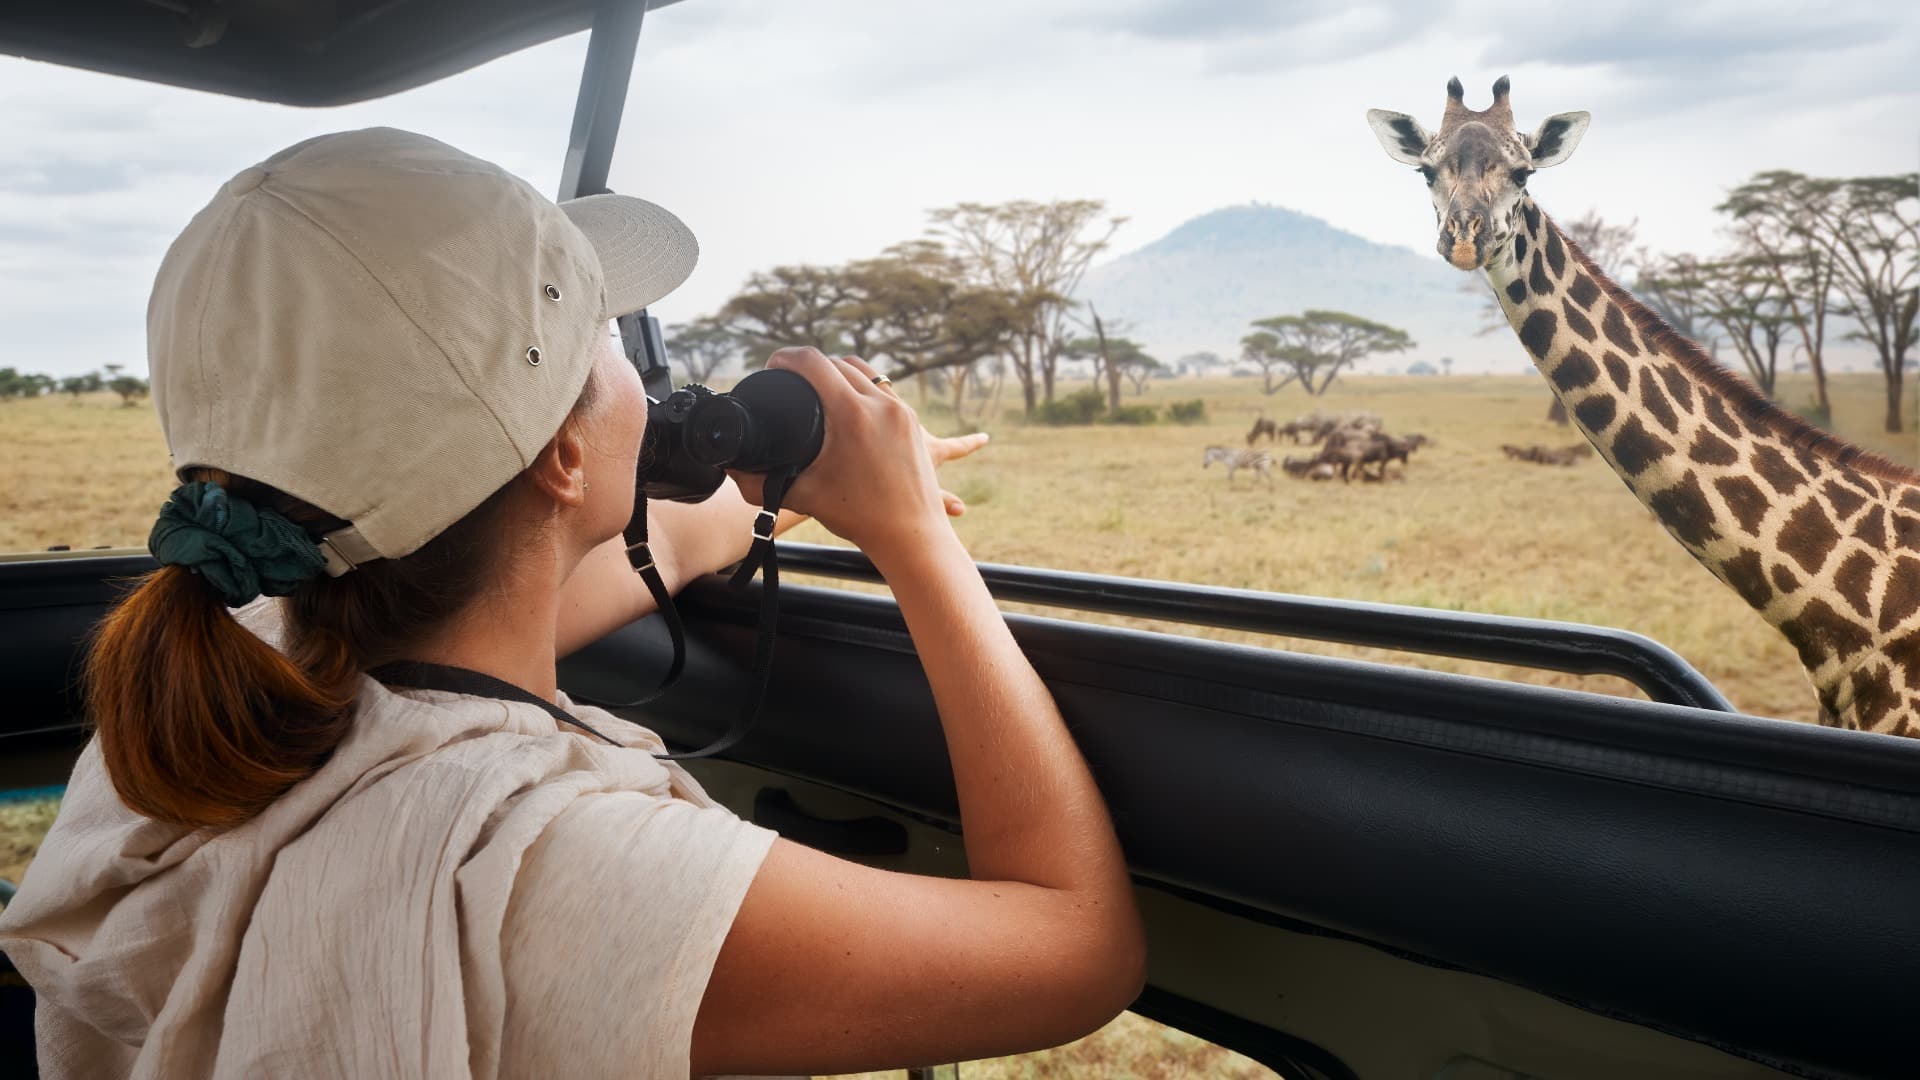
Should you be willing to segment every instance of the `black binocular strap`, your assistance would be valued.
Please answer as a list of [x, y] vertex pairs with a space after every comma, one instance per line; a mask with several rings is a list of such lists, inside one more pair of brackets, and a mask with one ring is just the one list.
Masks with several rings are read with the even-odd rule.
[[[782, 468], [767, 474], [763, 489], [763, 508], [754, 521], [752, 546], [728, 582], [735, 588], [743, 588], [759, 570], [762, 574], [763, 584], [750, 695], [728, 729], [715, 741], [696, 751], [654, 755], [661, 760], [685, 760], [709, 757], [730, 749], [746, 735], [762, 704], [770, 676], [773, 643], [778, 617], [778, 573], [773, 534], [781, 504], [798, 471]], [[668, 673], [654, 689], [628, 702], [610, 702], [580, 698], [605, 708], [627, 708], [642, 705], [661, 696], [679, 679], [685, 668], [686, 648], [684, 624], [658, 571], [649, 546], [646, 500], [642, 495], [625, 534], [629, 559], [645, 582], [667, 624], [674, 654]]]
[[606, 708], [626, 708], [642, 705], [662, 695], [677, 682], [684, 670], [686, 653], [684, 624], [661, 577], [649, 545], [648, 522], [648, 501], [644, 493], [637, 497], [635, 513], [631, 518], [623, 536], [629, 561], [645, 584], [667, 625], [673, 652], [669, 669], [655, 689], [627, 702], [593, 702]]
[[[732, 588], [742, 588], [751, 581], [757, 569], [762, 575], [762, 591], [751, 686], [748, 698], [727, 731], [713, 743], [696, 751], [655, 756], [663, 760], [682, 760], [702, 758], [722, 753], [737, 743], [746, 735], [761, 707], [770, 678], [773, 647], [778, 617], [778, 571], [773, 536], [781, 503], [797, 475], [797, 469], [778, 469], [766, 475], [763, 490], [763, 508], [753, 524], [754, 542], [728, 582]], [[676, 650], [683, 649], [683, 641], [676, 638]]]
[[[797, 472], [788, 468], [768, 475], [765, 485], [765, 504], [755, 522], [753, 546], [729, 582], [736, 589], [750, 582], [756, 569], [763, 572], [763, 591], [758, 626], [751, 695], [724, 735], [697, 751], [653, 755], [659, 760], [687, 760], [711, 756], [729, 749], [745, 736], [763, 701], [769, 678], [777, 616], [778, 571], [772, 535], [781, 503]], [[447, 665], [403, 661], [386, 664], [368, 673], [384, 684], [511, 700], [537, 706], [562, 723], [573, 725], [612, 745], [621, 744], [535, 694], [492, 676]], [[685, 628], [654, 562], [647, 538], [646, 499], [641, 496], [625, 534], [629, 559], [645, 582], [666, 622], [675, 652], [668, 672], [659, 685], [641, 697], [625, 703], [599, 702], [582, 696], [580, 700], [612, 709], [641, 705], [658, 697], [676, 682], [685, 669]]]
[[369, 670], [368, 675], [387, 686], [430, 690], [519, 702], [539, 707], [558, 721], [578, 727], [605, 742], [617, 746], [621, 744], [546, 700], [522, 688], [493, 676], [459, 667], [425, 662], [397, 661]]

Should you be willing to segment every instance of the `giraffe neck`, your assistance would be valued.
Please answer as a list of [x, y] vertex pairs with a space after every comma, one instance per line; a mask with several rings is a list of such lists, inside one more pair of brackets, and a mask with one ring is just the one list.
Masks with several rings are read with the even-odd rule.
[[1920, 476], [1872, 457], [1780, 411], [1749, 383], [1716, 364], [1598, 270], [1528, 198], [1515, 207], [1513, 243], [1487, 269], [1506, 316], [1570, 416], [1627, 486], [1687, 550], [1787, 637], [1798, 651], [1831, 723], [1920, 736]]

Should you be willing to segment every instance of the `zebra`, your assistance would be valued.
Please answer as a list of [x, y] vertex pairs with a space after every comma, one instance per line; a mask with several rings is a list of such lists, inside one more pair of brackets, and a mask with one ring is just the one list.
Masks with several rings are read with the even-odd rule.
[[1232, 488], [1234, 472], [1243, 468], [1250, 469], [1266, 480], [1270, 489], [1274, 486], [1271, 474], [1272, 456], [1268, 451], [1251, 449], [1238, 450], [1216, 445], [1207, 447], [1203, 459], [1203, 469], [1218, 461], [1225, 465], [1229, 489]]

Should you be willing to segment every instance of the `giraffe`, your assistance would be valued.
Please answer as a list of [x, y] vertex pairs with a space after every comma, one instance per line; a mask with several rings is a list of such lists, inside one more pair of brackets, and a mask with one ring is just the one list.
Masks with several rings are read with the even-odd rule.
[[1441, 256], [1459, 270], [1485, 270], [1519, 339], [1583, 434], [1673, 538], [1795, 646], [1820, 704], [1822, 724], [1920, 738], [1920, 475], [1823, 432], [1775, 406], [1748, 381], [1716, 363], [1601, 271], [1535, 204], [1525, 185], [1532, 172], [1566, 161], [1590, 123], [1586, 111], [1551, 115], [1530, 135], [1515, 129], [1506, 76], [1495, 82], [1491, 107], [1469, 110], [1460, 80], [1452, 79], [1440, 129], [1431, 133], [1406, 114], [1370, 109], [1367, 119], [1389, 156], [1420, 171], [1431, 190]]

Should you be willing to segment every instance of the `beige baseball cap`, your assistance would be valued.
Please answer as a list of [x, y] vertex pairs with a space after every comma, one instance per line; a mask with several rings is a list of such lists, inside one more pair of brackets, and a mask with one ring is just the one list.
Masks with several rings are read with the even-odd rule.
[[320, 136], [291, 147], [230, 179], [173, 243], [158, 272], [148, 311], [149, 364], [154, 398], [175, 469], [216, 467], [272, 486], [352, 524], [318, 539], [334, 576], [372, 558], [407, 556], [525, 470], [551, 439], [583, 390], [609, 318], [643, 309], [685, 281], [697, 261], [697, 241], [683, 223], [659, 206], [631, 196], [595, 195], [557, 205], [505, 170], [424, 135], [380, 128]]

